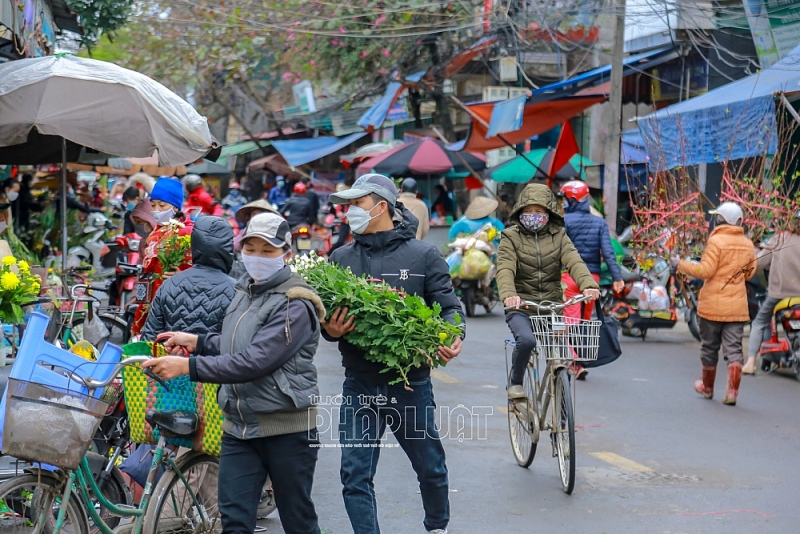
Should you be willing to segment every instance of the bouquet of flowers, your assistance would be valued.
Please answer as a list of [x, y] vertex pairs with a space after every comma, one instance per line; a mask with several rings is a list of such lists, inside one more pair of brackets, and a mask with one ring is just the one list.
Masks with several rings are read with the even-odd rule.
[[293, 269], [315, 290], [328, 310], [328, 318], [336, 308], [347, 307], [355, 319], [355, 330], [346, 335], [347, 340], [364, 351], [367, 360], [383, 364], [385, 368], [382, 372], [396, 371], [399, 376], [392, 384], [404, 382], [408, 389], [408, 374], [412, 369], [427, 365], [433, 368], [446, 365], [438, 356], [438, 347], [451, 345], [462, 333], [462, 329], [440, 318], [441, 307], [436, 302], [431, 309], [420, 296], [406, 294], [393, 288], [384, 282], [357, 277], [352, 271], [330, 263], [312, 254], [307, 257], [297, 257], [292, 260]]
[[156, 275], [161, 278], [165, 278], [178, 269], [185, 261], [187, 254], [191, 249], [191, 236], [180, 236], [179, 231], [184, 227], [183, 223], [176, 221], [171, 221], [167, 226], [166, 234], [158, 243], [156, 247], [157, 257], [162, 269], [161, 274]]
[[23, 260], [18, 260], [13, 256], [4, 256], [0, 268], [0, 322], [15, 324], [21, 323], [24, 313], [21, 306], [34, 300], [38, 297], [41, 286], [41, 279], [37, 276], [31, 274], [29, 263]]

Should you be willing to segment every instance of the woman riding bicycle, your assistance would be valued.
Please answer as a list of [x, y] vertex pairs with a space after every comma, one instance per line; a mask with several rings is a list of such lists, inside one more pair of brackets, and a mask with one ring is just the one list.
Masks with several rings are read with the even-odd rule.
[[592, 300], [599, 298], [599, 287], [567, 235], [557, 198], [547, 186], [538, 184], [531, 184], [524, 189], [510, 217], [511, 227], [503, 231], [499, 248], [496, 279], [500, 296], [506, 307], [514, 307], [506, 312], [506, 321], [514, 337], [516, 343], [512, 358], [512, 368], [508, 397], [514, 399], [526, 398], [522, 384], [529, 356], [536, 344], [529, 317], [537, 311], [523, 307], [523, 300], [538, 302], [563, 302], [562, 275], [562, 266], [576, 282], [581, 292]]

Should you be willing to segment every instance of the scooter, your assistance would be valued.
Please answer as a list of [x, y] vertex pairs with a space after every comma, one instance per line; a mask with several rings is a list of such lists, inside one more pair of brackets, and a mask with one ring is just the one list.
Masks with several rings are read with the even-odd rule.
[[103, 257], [104, 267], [111, 267], [112, 261], [115, 272], [115, 277], [109, 284], [108, 292], [109, 298], [109, 304], [124, 310], [133, 299], [136, 280], [141, 270], [139, 263], [139, 251], [141, 240], [137, 234], [131, 233], [116, 238], [107, 255]]
[[[764, 339], [760, 347], [761, 365], [762, 371], [770, 373], [774, 371], [787, 371], [794, 374], [795, 378], [800, 382], [800, 334], [800, 297], [791, 297], [782, 300], [775, 306], [771, 323], [770, 333], [765, 333]], [[780, 337], [778, 331], [778, 322], [783, 327], [784, 337]]]
[[114, 224], [101, 213], [90, 213], [87, 218], [83, 233], [90, 236], [83, 245], [73, 247], [68, 250], [68, 267], [77, 267], [84, 263], [91, 265], [95, 272], [95, 278], [105, 278], [114, 274], [114, 268], [103, 266], [102, 258], [111, 251], [109, 245], [115, 245], [115, 243], [107, 243], [102, 239], [106, 231], [115, 229]]

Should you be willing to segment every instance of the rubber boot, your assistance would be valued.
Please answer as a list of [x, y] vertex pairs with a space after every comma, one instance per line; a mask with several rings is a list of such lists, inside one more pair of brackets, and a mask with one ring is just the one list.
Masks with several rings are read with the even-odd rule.
[[716, 373], [716, 366], [710, 366], [702, 365], [702, 379], [695, 382], [694, 387], [697, 393], [701, 394], [707, 399], [712, 399]]
[[733, 362], [728, 365], [728, 378], [726, 394], [722, 402], [726, 405], [734, 406], [736, 405], [742, 374], [742, 362]]

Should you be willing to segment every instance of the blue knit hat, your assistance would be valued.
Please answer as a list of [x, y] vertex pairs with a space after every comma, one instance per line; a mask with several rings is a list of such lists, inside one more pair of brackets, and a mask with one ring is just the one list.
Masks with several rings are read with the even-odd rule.
[[151, 195], [151, 200], [159, 200], [167, 203], [179, 209], [182, 207], [184, 197], [183, 192], [183, 186], [181, 182], [175, 179], [165, 177], [158, 179], [152, 190]]

